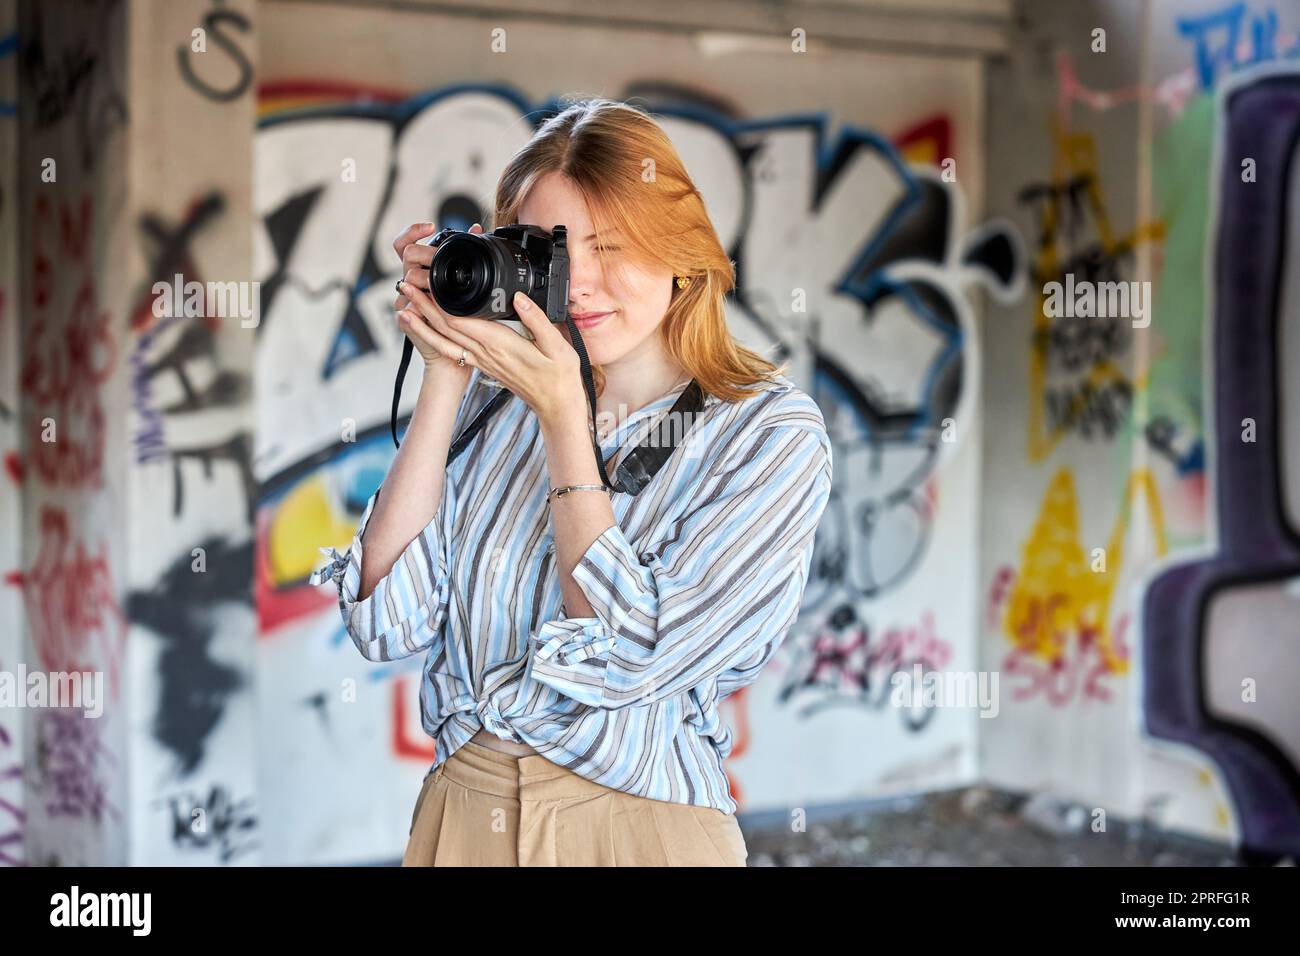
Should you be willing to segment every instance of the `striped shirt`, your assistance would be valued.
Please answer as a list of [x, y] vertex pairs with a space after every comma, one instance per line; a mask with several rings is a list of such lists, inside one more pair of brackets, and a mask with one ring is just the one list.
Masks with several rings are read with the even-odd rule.
[[[719, 717], [718, 702], [754, 681], [795, 622], [810, 567], [815, 530], [829, 497], [832, 476], [831, 445], [817, 403], [781, 375], [753, 396], [731, 404], [706, 393], [703, 406], [687, 423], [665, 422], [683, 436], [678, 447], [637, 496], [617, 492], [610, 500], [617, 522], [596, 537], [572, 573], [595, 615], [571, 618], [565, 613], [549, 513], [546, 451], [536, 415], [520, 398], [510, 399], [448, 469], [438, 512], [365, 600], [358, 600], [363, 532], [382, 488], [369, 500], [350, 548], [317, 573], [317, 580], [334, 579], [347, 631], [364, 658], [380, 662], [425, 653], [420, 699], [423, 728], [436, 742], [434, 769], [481, 729], [530, 746], [547, 759], [606, 787], [650, 798], [736, 811], [722, 763], [732, 749], [732, 733]], [[624, 456], [661, 421], [687, 385], [682, 384], [627, 417], [599, 442], [611, 477]], [[500, 387], [475, 368], [456, 414], [456, 436]]]

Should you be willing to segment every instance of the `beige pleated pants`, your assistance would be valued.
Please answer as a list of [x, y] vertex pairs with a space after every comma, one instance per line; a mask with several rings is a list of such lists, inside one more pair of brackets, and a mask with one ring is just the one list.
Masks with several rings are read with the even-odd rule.
[[747, 848], [735, 816], [717, 809], [650, 799], [605, 787], [537, 755], [515, 756], [468, 742], [426, 777], [416, 804], [402, 866], [746, 866]]

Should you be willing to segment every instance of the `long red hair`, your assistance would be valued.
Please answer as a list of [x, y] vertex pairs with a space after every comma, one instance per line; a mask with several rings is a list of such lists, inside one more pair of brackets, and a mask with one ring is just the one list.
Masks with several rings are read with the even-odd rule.
[[[513, 224], [530, 188], [547, 172], [562, 172], [583, 194], [598, 236], [617, 228], [622, 234], [620, 242], [634, 261], [668, 267], [675, 275], [692, 279], [685, 290], [673, 285], [672, 297], [660, 329], [666, 351], [710, 394], [732, 403], [760, 391], [753, 387], [787, 371], [737, 342], [726, 324], [724, 297], [735, 288], [735, 268], [721, 244], [699, 193], [668, 135], [646, 112], [628, 104], [596, 97], [574, 103], [546, 121], [507, 164], [497, 185], [494, 224]], [[604, 374], [593, 364], [597, 392], [604, 390]]]

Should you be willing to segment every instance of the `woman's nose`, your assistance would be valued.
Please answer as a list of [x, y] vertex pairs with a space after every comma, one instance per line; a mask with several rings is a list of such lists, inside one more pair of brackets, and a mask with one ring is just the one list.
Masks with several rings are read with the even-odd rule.
[[595, 292], [599, 285], [601, 273], [599, 262], [594, 254], [576, 250], [570, 253], [570, 298], [577, 299], [590, 296]]

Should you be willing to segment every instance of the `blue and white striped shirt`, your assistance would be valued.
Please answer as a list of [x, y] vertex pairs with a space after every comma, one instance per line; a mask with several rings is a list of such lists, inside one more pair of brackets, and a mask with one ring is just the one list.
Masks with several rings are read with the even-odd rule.
[[[758, 394], [732, 404], [707, 394], [679, 446], [638, 496], [616, 493], [611, 500], [616, 522], [593, 542], [572, 573], [596, 616], [571, 618], [564, 612], [549, 514], [545, 448], [536, 416], [520, 398], [509, 401], [447, 470], [442, 501], [434, 517], [365, 600], [358, 601], [363, 533], [380, 491], [370, 499], [350, 549], [317, 574], [335, 579], [348, 632], [365, 658], [381, 662], [425, 652], [420, 699], [423, 728], [436, 742], [436, 768], [483, 727], [504, 739], [524, 742], [548, 759], [604, 786], [655, 799], [736, 811], [722, 766], [732, 747], [732, 733], [718, 715], [719, 701], [755, 681], [795, 621], [810, 567], [815, 530], [829, 497], [832, 474], [831, 447], [821, 412], [812, 398], [779, 375]], [[600, 442], [609, 474], [671, 408], [686, 385], [680, 385], [629, 416]], [[456, 436], [500, 387], [475, 368], [456, 415]]]

